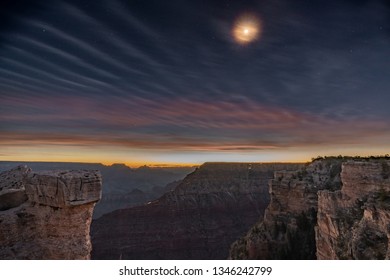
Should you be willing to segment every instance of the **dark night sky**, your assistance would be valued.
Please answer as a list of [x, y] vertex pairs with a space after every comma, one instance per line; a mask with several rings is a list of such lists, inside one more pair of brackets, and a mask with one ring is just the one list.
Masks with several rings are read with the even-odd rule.
[[[336, 154], [384, 154], [389, 152], [390, 130], [390, 2], [385, 0], [353, 0], [348, 1], [296, 0], [231, 1], [225, 0], [152, 0], [16, 1], [1, 1], [0, 21], [0, 160], [51, 160], [141, 163], [200, 163], [206, 161], [283, 161], [307, 160], [318, 155]], [[235, 40], [232, 31], [239, 18], [257, 18], [260, 32], [257, 40], [242, 45]]]

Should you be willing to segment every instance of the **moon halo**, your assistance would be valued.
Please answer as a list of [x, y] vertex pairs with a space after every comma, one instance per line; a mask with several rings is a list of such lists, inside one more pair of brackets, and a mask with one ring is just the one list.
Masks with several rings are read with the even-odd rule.
[[234, 40], [238, 43], [243, 45], [248, 44], [256, 40], [260, 37], [262, 29], [261, 23], [260, 21], [256, 16], [246, 14], [248, 15], [243, 15], [238, 18], [237, 19], [234, 24], [233, 27], [232, 31]]

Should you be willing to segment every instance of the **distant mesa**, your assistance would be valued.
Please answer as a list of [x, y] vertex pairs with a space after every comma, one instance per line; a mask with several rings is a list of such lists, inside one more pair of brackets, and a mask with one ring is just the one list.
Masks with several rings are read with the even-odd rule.
[[136, 169], [141, 170], [148, 170], [152, 168], [147, 165], [144, 165], [139, 167]]
[[130, 167], [122, 163], [115, 163], [111, 165], [112, 168], [119, 169], [131, 169]]

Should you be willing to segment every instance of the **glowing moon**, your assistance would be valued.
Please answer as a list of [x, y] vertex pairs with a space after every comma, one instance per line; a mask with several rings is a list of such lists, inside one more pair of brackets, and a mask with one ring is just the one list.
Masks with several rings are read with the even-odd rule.
[[261, 33], [261, 25], [260, 20], [256, 17], [252, 15], [245, 15], [238, 18], [235, 23], [232, 31], [235, 41], [241, 44], [247, 44], [254, 41], [260, 37]]

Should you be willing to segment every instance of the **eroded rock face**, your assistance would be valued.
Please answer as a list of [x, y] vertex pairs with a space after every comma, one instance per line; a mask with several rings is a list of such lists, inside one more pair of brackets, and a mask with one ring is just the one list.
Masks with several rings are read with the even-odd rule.
[[339, 189], [341, 185], [340, 176], [341, 164], [341, 160], [335, 160], [333, 161], [316, 161], [298, 171], [280, 172], [276, 171], [274, 177], [269, 184], [269, 189], [271, 200], [269, 205], [265, 211], [264, 219], [250, 229], [247, 235], [234, 243], [231, 248], [230, 255], [231, 259], [316, 259], [315, 233], [314, 228], [317, 221], [318, 198], [317, 194], [319, 190], [326, 189]]
[[91, 250], [90, 233], [90, 227], [94, 205], [101, 197], [101, 177], [99, 171], [61, 171], [33, 172], [24, 165], [8, 171], [0, 173], [0, 259], [89, 259]]
[[146, 205], [112, 212], [94, 221], [91, 230], [93, 248], [92, 259], [227, 259], [230, 244], [247, 231], [250, 226], [262, 216], [269, 200], [267, 183], [275, 170], [296, 170], [301, 165], [295, 164], [272, 164], [214, 163], [206, 163], [189, 175], [172, 191], [165, 194], [161, 198]]
[[356, 161], [345, 162], [342, 167], [341, 177], [343, 185], [340, 191], [333, 192], [329, 191], [323, 191], [319, 192], [318, 209], [318, 221], [316, 229], [316, 233], [317, 255], [318, 259], [390, 259], [390, 185], [389, 172], [390, 160], [375, 161], [377, 162], [367, 161], [360, 162]]
[[32, 171], [26, 166], [20, 166], [16, 168], [9, 171], [0, 173], [0, 211], [2, 211], [19, 206], [27, 200], [27, 196], [25, 190], [24, 182], [27, 175]]
[[276, 172], [274, 179], [270, 181], [270, 188], [271, 202], [265, 212], [264, 219], [253, 227], [244, 238], [240, 239], [233, 244], [230, 253], [230, 258], [237, 259], [390, 259], [390, 253], [390, 160], [383, 158], [351, 159], [339, 157], [314, 161], [303, 170], [295, 172]]

